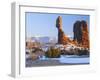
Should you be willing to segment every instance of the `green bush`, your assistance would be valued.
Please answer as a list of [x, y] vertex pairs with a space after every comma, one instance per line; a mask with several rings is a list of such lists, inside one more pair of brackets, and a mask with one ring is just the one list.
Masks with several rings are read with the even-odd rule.
[[60, 56], [60, 50], [58, 49], [56, 49], [52, 47], [49, 47], [51, 48], [47, 50], [45, 54], [46, 57], [51, 58], [59, 58]]

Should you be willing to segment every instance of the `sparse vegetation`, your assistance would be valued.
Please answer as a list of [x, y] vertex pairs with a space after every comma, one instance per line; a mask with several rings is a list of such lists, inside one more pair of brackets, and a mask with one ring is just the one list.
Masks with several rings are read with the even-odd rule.
[[46, 51], [45, 56], [49, 58], [59, 58], [60, 56], [60, 50], [58, 49], [56, 49], [52, 47], [51, 47]]
[[78, 55], [80, 56], [83, 55], [89, 55], [89, 50], [83, 49], [85, 50], [80, 50]]

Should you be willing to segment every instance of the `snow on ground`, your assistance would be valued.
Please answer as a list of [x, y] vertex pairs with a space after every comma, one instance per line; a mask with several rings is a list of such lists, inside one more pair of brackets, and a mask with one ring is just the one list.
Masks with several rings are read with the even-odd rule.
[[89, 57], [85, 55], [81, 56], [73, 55], [68, 55], [64, 56], [62, 54], [60, 58], [47, 58], [44, 56], [43, 56], [38, 59], [34, 61], [30, 60], [32, 59], [27, 60], [26, 58], [26, 67], [30, 67], [39, 66], [46, 66], [59, 65], [71, 65], [69, 64], [73, 65], [84, 64], [89, 64], [90, 62], [90, 58]]

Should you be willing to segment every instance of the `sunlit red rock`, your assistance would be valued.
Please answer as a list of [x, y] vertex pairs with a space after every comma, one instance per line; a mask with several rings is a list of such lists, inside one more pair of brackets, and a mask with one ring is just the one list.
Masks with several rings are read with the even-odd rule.
[[84, 21], [76, 21], [73, 26], [74, 26], [73, 29], [74, 36], [72, 41], [68, 36], [67, 38], [67, 34], [66, 36], [62, 28], [62, 17], [60, 16], [59, 15], [56, 21], [56, 26], [58, 30], [58, 44], [62, 44], [65, 45], [70, 43], [75, 45], [78, 46], [86, 48], [89, 48], [89, 38], [88, 27], [87, 22], [83, 20]]
[[65, 35], [64, 31], [62, 29], [62, 17], [60, 16], [59, 15], [56, 21], [56, 26], [58, 30], [58, 44], [66, 44], [70, 42], [71, 40], [66, 36], [68, 35]]

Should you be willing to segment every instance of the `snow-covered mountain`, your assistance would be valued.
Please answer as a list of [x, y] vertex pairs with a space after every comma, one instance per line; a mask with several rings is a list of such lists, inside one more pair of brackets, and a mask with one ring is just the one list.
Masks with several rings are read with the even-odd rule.
[[50, 37], [46, 36], [42, 37], [38, 36], [34, 36], [36, 37], [27, 38], [27, 42], [29, 40], [33, 42], [34, 42], [47, 43], [57, 43], [57, 38], [55, 37]]
[[[38, 42], [43, 43], [57, 43], [58, 39], [57, 37], [53, 37], [45, 36], [33, 36], [35, 37], [30, 37], [26, 38], [26, 41]], [[71, 39], [74, 39], [70, 36], [67, 36]]]

